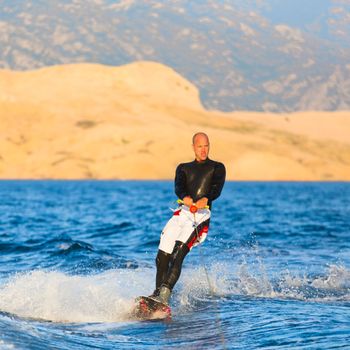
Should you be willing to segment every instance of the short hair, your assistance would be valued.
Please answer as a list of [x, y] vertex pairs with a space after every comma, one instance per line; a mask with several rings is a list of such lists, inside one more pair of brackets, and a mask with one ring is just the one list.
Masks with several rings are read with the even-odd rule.
[[192, 138], [192, 144], [196, 143], [195, 142], [196, 137], [200, 135], [206, 137], [208, 141], [209, 144], [209, 138], [207, 134], [203, 132], [198, 132], [194, 134]]

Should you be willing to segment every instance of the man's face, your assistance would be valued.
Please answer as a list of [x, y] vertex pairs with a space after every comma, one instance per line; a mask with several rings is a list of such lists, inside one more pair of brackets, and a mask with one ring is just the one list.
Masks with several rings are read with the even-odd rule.
[[198, 135], [195, 139], [194, 141], [193, 148], [195, 155], [197, 161], [203, 161], [207, 159], [209, 152], [209, 142], [208, 138], [203, 135]]

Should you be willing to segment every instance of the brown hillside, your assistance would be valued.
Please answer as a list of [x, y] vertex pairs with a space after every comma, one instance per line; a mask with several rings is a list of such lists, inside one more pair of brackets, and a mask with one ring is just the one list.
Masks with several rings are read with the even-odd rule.
[[311, 112], [281, 115], [246, 112], [226, 113], [204, 110], [200, 102], [198, 89], [170, 68], [157, 63], [139, 62], [120, 67], [110, 67], [92, 64], [81, 64], [50, 67], [28, 72], [0, 71], [0, 178], [94, 178], [139, 179], [172, 179], [177, 162], [192, 160], [191, 137], [195, 131], [206, 131], [212, 140], [211, 158], [225, 162], [229, 179], [260, 180], [350, 180], [350, 112]]

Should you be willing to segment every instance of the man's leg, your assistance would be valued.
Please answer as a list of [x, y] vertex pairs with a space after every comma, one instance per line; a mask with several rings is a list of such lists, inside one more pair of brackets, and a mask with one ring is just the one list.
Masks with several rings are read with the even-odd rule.
[[175, 246], [170, 258], [170, 264], [168, 272], [163, 281], [162, 285], [165, 286], [171, 290], [172, 290], [178, 280], [180, 276], [183, 262], [186, 256], [190, 249], [188, 248], [187, 244], [179, 241], [176, 241]]
[[158, 253], [156, 259], [156, 266], [157, 270], [156, 275], [156, 288], [153, 293], [152, 296], [158, 296], [160, 287], [165, 279], [167, 275], [169, 268], [169, 266], [171, 255], [158, 249]]
[[202, 242], [206, 237], [208, 230], [210, 218], [210, 211], [205, 211], [203, 210], [201, 215], [198, 215], [198, 222], [195, 222], [192, 214], [187, 210], [185, 208], [181, 214], [182, 223], [181, 228], [181, 234], [178, 236], [180, 240], [176, 240], [175, 245], [170, 260], [169, 270], [159, 290], [159, 300], [164, 303], [168, 303], [172, 290], [174, 287], [180, 276], [183, 262], [189, 251], [196, 245]]
[[156, 288], [151, 296], [158, 296], [160, 287], [165, 279], [168, 273], [171, 255], [174, 249], [175, 243], [177, 237], [180, 233], [179, 214], [180, 216], [181, 209], [175, 211], [171, 219], [167, 223], [162, 232], [161, 235], [158, 253], [156, 259], [156, 266], [157, 270], [156, 277]]

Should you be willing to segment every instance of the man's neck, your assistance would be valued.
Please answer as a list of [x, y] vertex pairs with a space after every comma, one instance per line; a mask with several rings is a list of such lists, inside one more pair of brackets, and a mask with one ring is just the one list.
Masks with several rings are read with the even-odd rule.
[[196, 158], [195, 161], [199, 163], [202, 163], [207, 161], [208, 160], [208, 156], [207, 158], [203, 160], [199, 159]]

